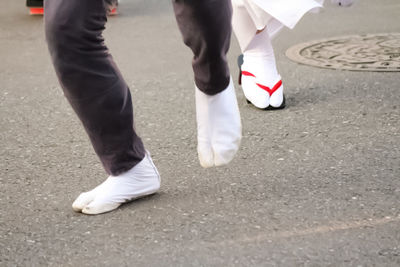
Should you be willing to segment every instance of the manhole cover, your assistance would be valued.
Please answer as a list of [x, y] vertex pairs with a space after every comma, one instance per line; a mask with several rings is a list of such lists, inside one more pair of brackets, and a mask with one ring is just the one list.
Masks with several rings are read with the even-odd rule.
[[338, 37], [299, 44], [292, 47], [287, 50], [286, 55], [292, 60], [296, 62], [308, 65], [325, 68], [358, 71], [378, 71], [391, 72], [400, 71], [400, 33], [392, 33], [388, 34], [374, 34]]

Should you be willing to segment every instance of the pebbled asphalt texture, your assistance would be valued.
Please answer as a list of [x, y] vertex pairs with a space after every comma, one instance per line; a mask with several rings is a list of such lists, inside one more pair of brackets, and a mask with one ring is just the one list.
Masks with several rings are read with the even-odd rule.
[[[102, 182], [106, 177], [77, 118], [63, 96], [51, 64], [44, 39], [42, 17], [29, 16], [24, 1], [4, 1], [0, 13], [0, 266], [400, 266], [400, 73], [355, 72], [320, 69], [291, 62], [284, 54], [289, 47], [297, 43], [337, 36], [368, 33], [399, 32], [400, 4], [398, 0], [364, 0], [347, 9], [328, 5], [322, 13], [306, 15], [293, 31], [284, 30], [274, 41], [278, 65], [284, 83], [288, 108], [278, 111], [260, 111], [247, 104], [240, 87], [235, 84], [243, 123], [243, 139], [240, 151], [231, 164], [223, 168], [202, 169], [197, 160], [194, 96], [190, 51], [182, 43], [169, 1], [141, 0], [126, 0], [121, 3], [118, 16], [111, 17], [105, 33], [106, 41], [132, 92], [135, 112], [136, 127], [153, 156], [162, 178], [162, 189], [158, 194], [123, 206], [114, 212], [98, 216], [86, 216], [72, 211], [71, 203], [78, 195]], [[241, 51], [233, 37], [229, 57], [233, 78], [239, 75], [235, 60]]]

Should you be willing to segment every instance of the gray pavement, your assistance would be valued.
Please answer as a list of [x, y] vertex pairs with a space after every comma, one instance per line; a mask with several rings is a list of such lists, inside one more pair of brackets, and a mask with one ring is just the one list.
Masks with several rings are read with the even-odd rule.
[[[162, 176], [162, 191], [157, 195], [128, 204], [114, 212], [98, 216], [87, 216], [72, 212], [71, 203], [80, 192], [90, 189], [104, 180], [105, 175], [77, 118], [63, 97], [50, 62], [43, 36], [42, 18], [29, 16], [23, 1], [4, 1], [0, 14], [0, 189], [0, 266], [341, 266], [400, 266], [400, 73], [369, 73], [328, 70], [295, 64], [283, 55], [287, 48], [300, 42], [349, 34], [399, 32], [400, 4], [398, 0], [363, 0], [348, 10], [329, 6], [323, 13], [306, 16], [293, 31], [284, 31], [274, 42], [280, 71], [284, 80], [289, 106], [283, 111], [263, 112], [246, 104], [240, 86], [236, 86], [243, 122], [244, 135], [242, 146], [235, 160], [227, 167], [205, 170], [199, 166], [196, 153], [195, 111], [190, 52], [181, 42], [169, 1], [141, 0], [124, 0], [120, 8], [120, 15], [110, 19], [106, 35], [107, 42], [132, 91], [137, 127]], [[236, 58], [240, 51], [234, 38], [229, 56], [233, 77], [237, 77]]]

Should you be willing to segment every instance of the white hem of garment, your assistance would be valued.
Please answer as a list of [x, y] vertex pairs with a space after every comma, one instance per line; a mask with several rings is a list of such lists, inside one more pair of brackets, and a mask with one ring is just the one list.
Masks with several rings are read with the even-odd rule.
[[[266, 28], [271, 38], [273, 38], [283, 27], [287, 27], [293, 29], [302, 17], [309, 11], [315, 11], [323, 7], [324, 0], [242, 0], [232, 0], [234, 12], [233, 19], [233, 27], [241, 48], [244, 51], [258, 30]], [[244, 13], [241, 9], [246, 9], [248, 18], [243, 19]], [[242, 14], [236, 16], [235, 12]]]

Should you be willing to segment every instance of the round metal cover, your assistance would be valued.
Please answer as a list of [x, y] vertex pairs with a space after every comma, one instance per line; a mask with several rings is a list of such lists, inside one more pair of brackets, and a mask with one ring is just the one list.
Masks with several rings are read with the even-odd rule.
[[384, 34], [375, 34], [359, 35], [338, 37], [298, 44], [288, 49], [286, 52], [287, 57], [296, 62], [304, 64], [323, 68], [338, 69], [356, 71], [374, 71], [393, 72], [400, 71], [400, 33], [386, 33]]

